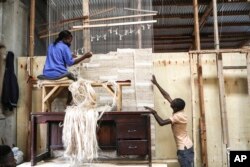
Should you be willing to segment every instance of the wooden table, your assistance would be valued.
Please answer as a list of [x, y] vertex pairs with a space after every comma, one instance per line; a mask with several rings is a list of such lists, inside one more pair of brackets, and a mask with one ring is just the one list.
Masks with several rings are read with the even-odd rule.
[[[98, 127], [97, 131], [98, 141], [99, 147], [104, 150], [116, 150], [118, 156], [123, 155], [135, 155], [148, 156], [149, 165], [151, 166], [151, 140], [150, 119], [149, 112], [123, 112], [106, 112], [101, 118], [98, 122]], [[36, 113], [31, 113], [31, 165], [34, 166], [37, 162], [49, 157], [51, 149], [63, 149], [62, 140], [62, 129], [57, 125], [64, 120], [65, 112], [38, 112]], [[45, 122], [48, 126], [47, 127], [47, 134], [46, 138], [47, 142], [46, 146], [46, 150], [43, 154], [37, 155], [37, 128], [38, 124], [44, 124]]]

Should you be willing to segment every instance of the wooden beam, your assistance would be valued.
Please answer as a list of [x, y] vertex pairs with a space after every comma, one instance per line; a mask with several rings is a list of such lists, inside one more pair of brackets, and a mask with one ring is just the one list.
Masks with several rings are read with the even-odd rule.
[[[85, 50], [85, 52], [87, 52], [91, 51], [91, 44], [90, 37], [91, 37], [90, 33], [90, 29], [87, 29], [83, 28], [83, 47]], [[83, 16], [88, 16], [88, 18], [85, 18], [83, 21], [83, 26], [89, 26], [89, 0], [82, 0], [83, 14]]]
[[248, 87], [248, 95], [250, 95], [250, 51], [246, 54], [247, 66], [247, 73]]
[[194, 32], [195, 40], [194, 45], [195, 43], [194, 47], [195, 45], [195, 50], [199, 50], [201, 49], [200, 44], [200, 35], [199, 24], [198, 9], [198, 0], [193, 0], [194, 16]]
[[[209, 5], [206, 7], [205, 11], [199, 20], [199, 30], [201, 31], [205, 24], [207, 20], [207, 19], [211, 14], [213, 10], [211, 9], [213, 9], [213, 5], [212, 0]], [[193, 42], [190, 47], [190, 50], [194, 48], [195, 42]], [[195, 27], [192, 34], [194, 37], [195, 33]], [[198, 17], [197, 15], [196, 17]], [[194, 17], [195, 19], [195, 16]]]
[[223, 66], [223, 69], [227, 70], [236, 69], [247, 69], [247, 66]]
[[[183, 39], [192, 38], [192, 35], [188, 34], [172, 34], [170, 35], [156, 35], [155, 34], [154, 39], [159, 39], [157, 40], [161, 39], [165, 40], [166, 39]], [[224, 33], [220, 34], [220, 38], [247, 38], [250, 34], [249, 32], [222, 32]], [[202, 33], [201, 34], [200, 33], [201, 39], [206, 38], [214, 38], [214, 34], [212, 33]]]
[[213, 5], [212, 0], [206, 8], [204, 13], [201, 17], [200, 20], [200, 24], [199, 25], [201, 31], [204, 26], [208, 18], [212, 13], [213, 9]]
[[198, 77], [198, 89], [199, 99], [200, 117], [200, 124], [201, 146], [202, 156], [201, 154], [202, 160], [202, 165], [203, 167], [207, 167], [208, 166], [207, 151], [207, 143], [206, 126], [206, 120], [205, 109], [204, 94], [203, 73], [202, 66], [201, 55], [199, 54], [197, 54], [197, 59], [198, 59], [197, 63]]
[[[168, 45], [183, 44], [192, 44], [192, 42], [193, 42], [191, 38], [189, 39], [180, 40], [176, 39], [178, 40], [165, 41], [159, 40], [161, 41], [154, 41], [154, 46], [163, 45]], [[221, 43], [229, 43], [236, 42], [240, 42], [244, 39], [230, 39], [228, 40], [220, 40]], [[214, 40], [213, 42], [212, 38], [208, 39], [202, 39], [201, 42], [203, 44], [207, 44], [214, 43]]]
[[74, 26], [71, 28], [76, 29], [80, 29], [89, 28], [104, 27], [120, 26], [121, 25], [134, 25], [143, 24], [154, 23], [158, 22], [155, 20], [149, 20], [147, 21], [128, 22], [118, 23], [102, 24], [88, 25], [78, 26]]
[[224, 82], [223, 67], [222, 53], [218, 53], [216, 54], [217, 62], [218, 77], [219, 85], [219, 92], [220, 106], [221, 118], [222, 128], [222, 132], [224, 144], [228, 145], [226, 146], [230, 145], [229, 141], [228, 124], [227, 112], [226, 107], [225, 90]]
[[[141, 49], [142, 47], [142, 30], [140, 26], [141, 25], [137, 25], [138, 32], [137, 35], [137, 48]], [[143, 0], [137, 0], [137, 7], [138, 11], [139, 11], [143, 10], [141, 9], [142, 7], [142, 2], [141, 1]], [[137, 20], [139, 23], [141, 20], [140, 16]]]
[[[181, 29], [192, 28], [195, 26], [191, 25], [187, 25], [188, 24], [184, 25], [154, 25], [154, 29]], [[244, 26], [250, 26], [250, 22], [234, 22], [230, 23], [217, 23], [223, 26], [221, 27], [232, 27], [237, 26], [235, 27]], [[211, 23], [209, 24], [207, 24], [202, 27], [213, 27], [213, 24]]]
[[[167, 18], [177, 18], [184, 19], [193, 18], [193, 14], [184, 14], [180, 13], [182, 14], [156, 14], [158, 15], [154, 16], [154, 19], [158, 19], [162, 18], [166, 19]], [[224, 16], [222, 17], [229, 16], [234, 16], [249, 15], [249, 11], [245, 10], [247, 11], [225, 11], [221, 12], [223, 11], [218, 12], [218, 14], [216, 15], [220, 16]], [[202, 17], [203, 14], [200, 13], [199, 16], [199, 18]], [[211, 18], [213, 15], [214, 14], [211, 14]]]
[[218, 49], [218, 50], [216, 49], [214, 50], [207, 50], [193, 51], [189, 51], [189, 53], [194, 54], [199, 54], [197, 53], [202, 54], [208, 54], [223, 53], [246, 53], [250, 51], [250, 49]]
[[[183, 1], [179, 2], [173, 1], [172, 3], [168, 1], [153, 1], [152, 4], [154, 6], [164, 6], [168, 5], [177, 6], [192, 6], [192, 2], [190, 1]], [[250, 2], [247, 0], [218, 0], [217, 4], [218, 3], [233, 3], [246, 2]], [[199, 0], [199, 4], [202, 5], [206, 5], [208, 4], [208, 0]]]
[[244, 40], [240, 43], [239, 42], [238, 48], [241, 48], [248, 44], [249, 44], [250, 40], [250, 39], [249, 35], [248, 38]]
[[[196, 110], [196, 93], [195, 84], [197, 75], [196, 62], [197, 55], [195, 58], [193, 54], [189, 54], [190, 70], [190, 77], [191, 95], [191, 102], [192, 120], [192, 130], [193, 136], [192, 134], [193, 140], [193, 144], [194, 150], [197, 150], [197, 142], [196, 137], [197, 139], [197, 134], [198, 130], [196, 124], [197, 121], [196, 120], [197, 111]], [[196, 164], [196, 160], [197, 154], [194, 154], [194, 164]]]
[[124, 8], [124, 10], [134, 11], [138, 12], [142, 13], [140, 12], [152, 13], [156, 13], [159, 11], [146, 10], [138, 9], [128, 8]]

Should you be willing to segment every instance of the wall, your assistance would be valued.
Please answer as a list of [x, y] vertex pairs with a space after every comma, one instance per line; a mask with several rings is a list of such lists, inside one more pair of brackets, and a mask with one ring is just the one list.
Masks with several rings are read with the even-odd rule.
[[[0, 3], [0, 32], [1, 36], [0, 38], [0, 42], [5, 44], [7, 51], [13, 51], [16, 57], [27, 55], [27, 24], [28, 20], [27, 9], [19, 0], [9, 0], [3, 3]], [[0, 137], [6, 144], [11, 145], [13, 144], [16, 145], [16, 110], [12, 111], [14, 112], [5, 112], [5, 119], [1, 119], [0, 122]], [[5, 63], [4, 59], [1, 64], [1, 68], [4, 68], [5, 64]], [[0, 88], [2, 86], [2, 82], [1, 84]], [[3, 72], [2, 70], [2, 74], [3, 76]]]

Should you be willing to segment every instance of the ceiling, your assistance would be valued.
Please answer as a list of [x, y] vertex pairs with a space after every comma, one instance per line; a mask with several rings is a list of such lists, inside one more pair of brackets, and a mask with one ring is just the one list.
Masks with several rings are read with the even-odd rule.
[[[152, 0], [153, 6], [153, 10], [158, 11], [158, 14], [153, 18], [158, 21], [154, 25], [154, 52], [173, 52], [188, 51], [193, 49], [194, 37], [194, 27], [193, 0]], [[248, 43], [250, 39], [250, 1], [244, 0], [217, 0], [217, 7], [218, 21], [220, 44], [220, 48], [240, 48]], [[214, 42], [213, 15], [212, 0], [198, 0], [199, 10], [201, 49], [214, 49]]]

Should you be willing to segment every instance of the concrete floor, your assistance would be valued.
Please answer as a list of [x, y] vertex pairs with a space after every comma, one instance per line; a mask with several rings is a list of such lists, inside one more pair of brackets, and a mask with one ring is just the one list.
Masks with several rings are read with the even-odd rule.
[[[93, 163], [91, 164], [85, 164], [74, 166], [75, 167], [149, 167], [149, 165], [147, 164], [119, 164], [103, 163]], [[67, 163], [63, 163], [49, 162], [40, 162], [35, 166], [38, 167], [74, 167], [69, 165], [71, 164]], [[21, 164], [16, 167], [29, 167], [31, 166], [30, 162], [26, 162], [26, 163]], [[152, 167], [167, 167], [167, 164], [152, 164]]]
[[[119, 162], [119, 161], [112, 162], [110, 161], [104, 162], [86, 163], [79, 165], [75, 165], [74, 167], [147, 167], [150, 165], [148, 164], [139, 162], [135, 162], [127, 161], [127, 164], [126, 161]], [[38, 162], [36, 165], [36, 167], [73, 167], [73, 166], [70, 165], [70, 162], [62, 158], [57, 158], [55, 159]], [[30, 162], [26, 162], [16, 166], [19, 167], [30, 167], [31, 165], [31, 163]], [[163, 164], [156, 163], [152, 164], [152, 167], [167, 167], [167, 164]]]

